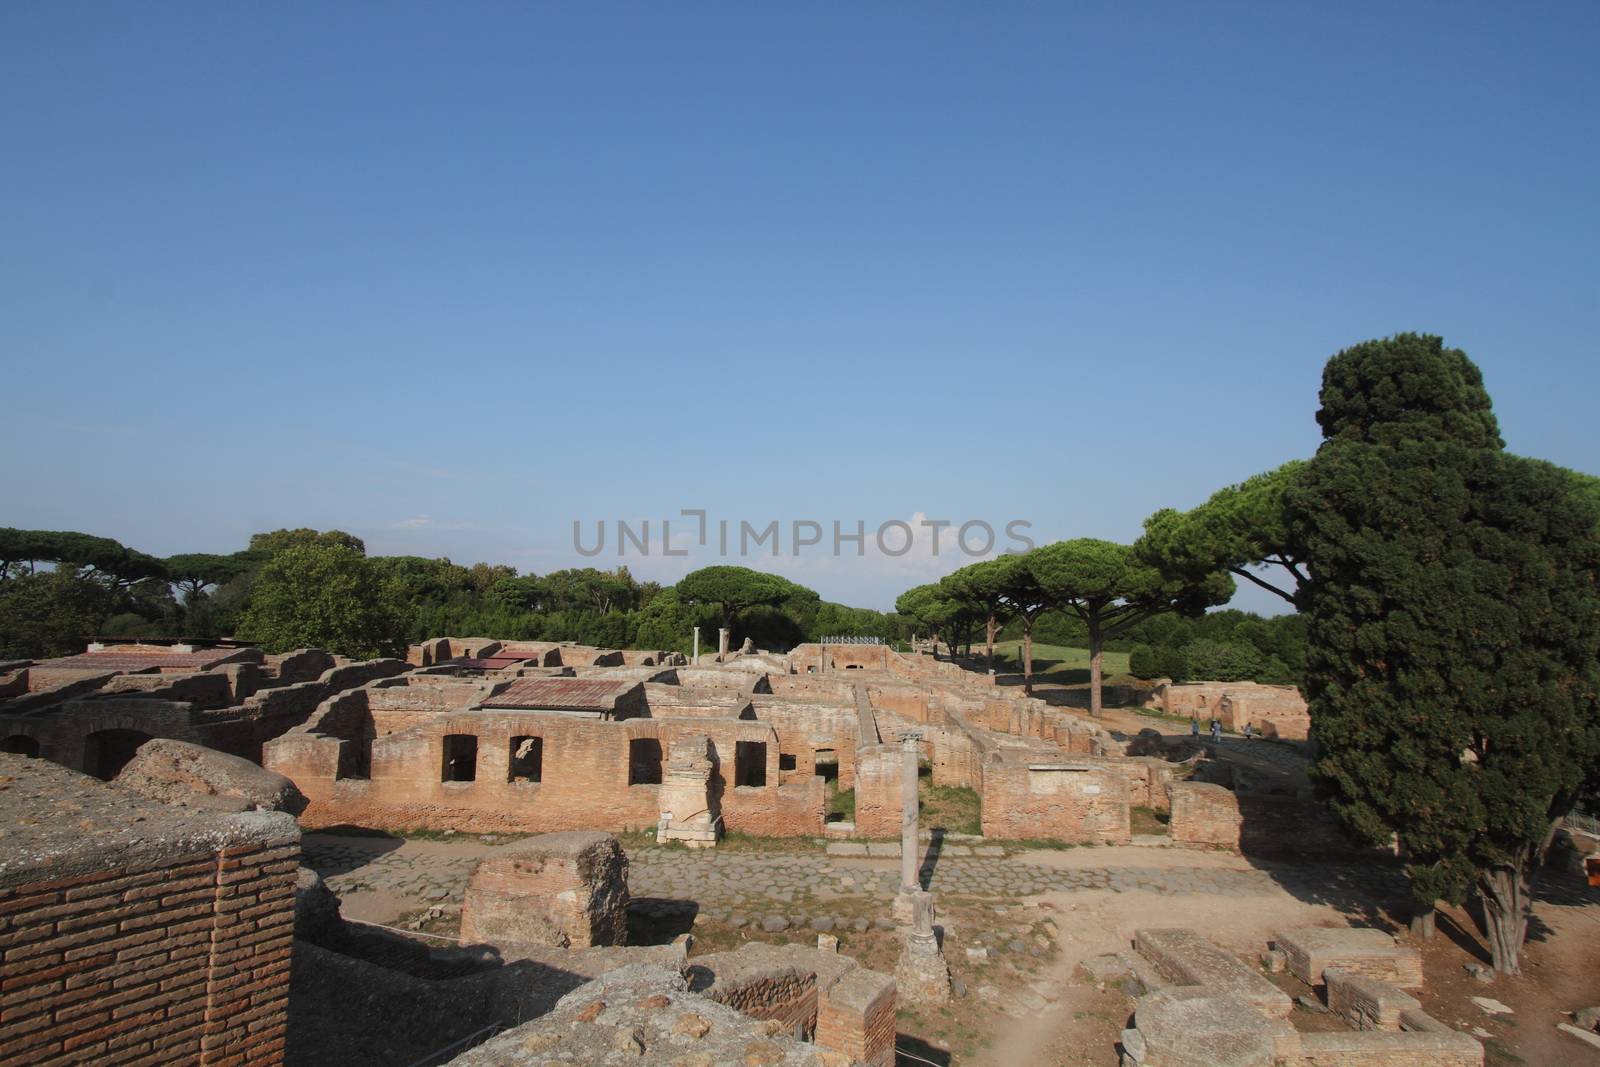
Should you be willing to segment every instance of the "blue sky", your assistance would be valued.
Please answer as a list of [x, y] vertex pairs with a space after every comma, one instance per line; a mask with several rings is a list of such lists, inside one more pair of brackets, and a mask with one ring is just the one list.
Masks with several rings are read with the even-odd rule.
[[[1482, 365], [1511, 449], [1600, 473], [1597, 254], [1600, 5], [1452, 4], [708, 5], [14, 3], [0, 7], [0, 357], [8, 401], [0, 429], [0, 525], [91, 530], [155, 553], [235, 550], [256, 530], [302, 525], [350, 529], [379, 551], [512, 563], [527, 573], [587, 562], [572, 549], [572, 521], [653, 520], [654, 552], [623, 559], [636, 573], [669, 580], [712, 557], [660, 558], [659, 522], [689, 508], [752, 523], [1027, 519], [1037, 541], [1082, 535], [1132, 540], [1145, 516], [1315, 450], [1319, 369], [1341, 346], [1406, 329], [1441, 333]], [[897, 592], [963, 562], [923, 540], [909, 555], [751, 557], [844, 602], [887, 608]]]

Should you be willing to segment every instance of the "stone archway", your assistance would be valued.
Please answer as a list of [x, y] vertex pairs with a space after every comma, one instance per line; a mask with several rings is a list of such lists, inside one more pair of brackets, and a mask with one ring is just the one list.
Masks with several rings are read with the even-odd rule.
[[84, 738], [84, 772], [106, 781], [113, 779], [133, 757], [143, 743], [152, 739], [152, 735], [133, 729], [116, 728], [96, 731]]
[[17, 734], [6, 737], [0, 741], [0, 752], [16, 754], [37, 758], [40, 754], [40, 745], [37, 739], [26, 735]]

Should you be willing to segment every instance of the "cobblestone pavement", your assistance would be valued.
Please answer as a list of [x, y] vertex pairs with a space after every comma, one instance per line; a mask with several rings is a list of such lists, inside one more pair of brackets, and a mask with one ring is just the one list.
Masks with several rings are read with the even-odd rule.
[[[1214, 866], [1136, 865], [1058, 868], [1028, 861], [1028, 852], [1010, 856], [944, 856], [924, 865], [924, 883], [936, 894], [1003, 900], [1054, 892], [1139, 890], [1171, 895], [1200, 893], [1246, 898], [1288, 891], [1298, 896], [1327, 897], [1334, 891], [1354, 897], [1388, 896], [1400, 887], [1394, 869], [1366, 867], [1332, 870], [1327, 866], [1261, 866], [1243, 869]], [[692, 901], [706, 908], [817, 903], [892, 896], [899, 884], [896, 860], [831, 856], [819, 851], [775, 853], [722, 850], [697, 852], [649, 847], [630, 851], [630, 891], [634, 897]], [[496, 846], [483, 845], [446, 854], [391, 839], [348, 838], [309, 834], [305, 839], [306, 862], [320, 872], [335, 892], [378, 891], [422, 902], [459, 900], [474, 863]]]

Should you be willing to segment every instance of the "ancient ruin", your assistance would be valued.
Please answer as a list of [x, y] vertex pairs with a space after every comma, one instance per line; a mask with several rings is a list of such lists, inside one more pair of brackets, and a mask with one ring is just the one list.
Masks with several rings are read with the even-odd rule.
[[[1267, 742], [1194, 745], [1184, 731], [1121, 733], [1061, 702], [1023, 696], [992, 674], [874, 644], [802, 645], [783, 655], [749, 648], [702, 655], [444, 637], [413, 646], [405, 660], [345, 661], [313, 649], [273, 657], [243, 646], [106, 645], [54, 661], [9, 664], [0, 679], [1, 904], [6, 986], [0, 1049], [23, 1063], [58, 1058], [107, 1062], [279, 1063], [293, 1046], [291, 1006], [329, 1063], [388, 1062], [438, 1052], [437, 1062], [521, 1065], [557, 1048], [571, 1062], [894, 1064], [897, 1009], [941, 1011], [1001, 996], [977, 977], [999, 959], [1049, 958], [1070, 920], [1032, 900], [1044, 883], [1022, 875], [1031, 932], [991, 937], [969, 906], [951, 956], [946, 900], [931, 888], [978, 858], [1045, 846], [1140, 844], [1235, 856], [1361, 858], [1302, 783], [1275, 766], [1303, 766], [1304, 705], [1292, 691], [1250, 684], [1161, 686], [1149, 700], [1158, 711], [1250, 723]], [[1133, 1020], [1115, 1043], [1123, 1064], [1289, 1067], [1477, 1067], [1484, 1046], [1422, 1008], [1424, 975], [1417, 949], [1379, 930], [1311, 924], [1279, 928], [1260, 968], [1189, 929], [1145, 926], [1096, 974], [1126, 974]], [[431, 889], [401, 929], [341, 914], [362, 892], [362, 860], [329, 860], [341, 840], [354, 856], [376, 857], [403, 833], [478, 843], [454, 893]], [[844, 892], [880, 887], [866, 911], [789, 913], [782, 885], [764, 915], [715, 905], [743, 877], [772, 880], [735, 846], [745, 841], [792, 842]], [[640, 892], [675, 850], [735, 874], [676, 899]], [[957, 835], [923, 819], [923, 790], [972, 797], [974, 827]], [[1311, 988], [1338, 1029], [1303, 1029], [1275, 972]], [[893, 946], [873, 969], [848, 951], [881, 931]], [[363, 990], [353, 1027], [333, 1007], [346, 990]], [[302, 832], [316, 838], [317, 870], [301, 866]], [[696, 948], [702, 929], [734, 943]]]

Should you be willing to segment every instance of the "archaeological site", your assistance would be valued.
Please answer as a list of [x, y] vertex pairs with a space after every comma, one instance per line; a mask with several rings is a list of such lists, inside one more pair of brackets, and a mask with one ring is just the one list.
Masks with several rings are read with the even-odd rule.
[[[1439, 945], [1375, 920], [1399, 887], [1395, 858], [1350, 843], [1305, 786], [1308, 712], [1294, 690], [1256, 684], [1155, 684], [1097, 719], [1068, 690], [1023, 690], [977, 663], [865, 641], [702, 654], [446, 637], [411, 646], [405, 659], [352, 661], [310, 648], [274, 656], [248, 646], [105, 642], [63, 658], [0, 664], [0, 939], [5, 959], [0, 1054], [11, 1063], [391, 1064], [861, 1064], [1082, 1062], [1160, 1067], [1477, 1067], [1501, 1015], [1461, 1021], [1430, 989], [1424, 961]], [[1220, 719], [1226, 737], [1190, 736], [1200, 717]]]

